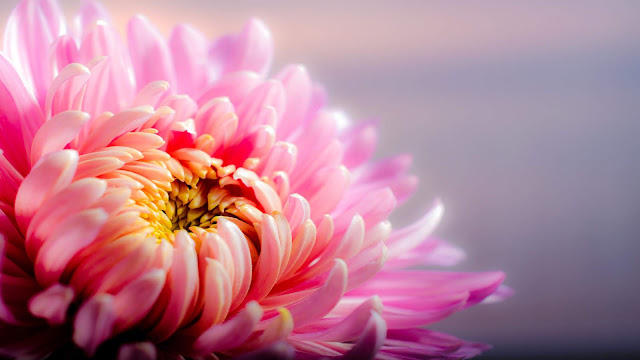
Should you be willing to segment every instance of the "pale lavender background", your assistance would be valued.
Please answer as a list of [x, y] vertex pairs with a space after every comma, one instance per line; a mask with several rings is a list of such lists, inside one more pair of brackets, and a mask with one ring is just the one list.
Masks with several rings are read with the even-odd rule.
[[[418, 1], [303, 2], [293, 1], [217, 2], [201, 0], [114, 0], [105, 2], [122, 30], [128, 15], [144, 12], [166, 33], [175, 22], [191, 22], [210, 36], [238, 29], [249, 16], [264, 18], [274, 33], [278, 66], [292, 61], [306, 63], [315, 79], [323, 82], [329, 90], [332, 103], [358, 118], [378, 118], [382, 128], [379, 157], [409, 151], [416, 156], [413, 171], [423, 180], [417, 194], [394, 218], [399, 225], [417, 217], [437, 195], [443, 199], [447, 210], [439, 235], [467, 249], [468, 260], [458, 268], [465, 270], [504, 269], [517, 295], [503, 304], [472, 308], [435, 327], [464, 337], [493, 343], [496, 348], [485, 358], [578, 354], [639, 354], [640, 314], [639, 257], [640, 243], [640, 121], [640, 1], [490, 1], [478, 2]], [[0, 12], [4, 17], [17, 1], [1, 1]], [[77, 8], [79, 1], [62, 1], [68, 11]]]

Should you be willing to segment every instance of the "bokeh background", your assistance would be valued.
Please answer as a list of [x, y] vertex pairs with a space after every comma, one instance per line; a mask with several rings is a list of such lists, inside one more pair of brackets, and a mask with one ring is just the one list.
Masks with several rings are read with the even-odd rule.
[[[469, 256], [458, 270], [505, 270], [508, 275], [507, 283], [516, 290], [516, 295], [504, 303], [469, 309], [434, 327], [468, 339], [490, 342], [496, 347], [480, 359], [626, 359], [640, 356], [640, 82], [640, 1], [608, 0], [450, 2], [446, 1], [340, 1], [306, 2], [291, 0], [242, 2], [198, 0], [110, 0], [104, 2], [120, 29], [125, 29], [128, 16], [144, 12], [166, 35], [176, 22], [190, 22], [211, 37], [239, 29], [250, 16], [262, 18], [273, 31], [276, 49], [276, 68], [293, 61], [306, 64], [314, 78], [327, 86], [333, 107], [342, 108], [355, 119], [378, 119], [382, 130], [378, 158], [407, 151], [416, 155], [413, 170], [422, 180], [415, 197], [394, 215], [395, 224], [403, 225], [418, 217], [437, 195], [446, 203], [446, 217], [437, 234], [466, 249]], [[17, 0], [1, 0], [0, 9], [3, 24]], [[79, 0], [61, 0], [69, 16], [80, 5]]]

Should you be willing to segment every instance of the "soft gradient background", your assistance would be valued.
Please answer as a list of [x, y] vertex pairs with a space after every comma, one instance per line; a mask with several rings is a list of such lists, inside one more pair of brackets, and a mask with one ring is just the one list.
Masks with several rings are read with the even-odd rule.
[[[414, 199], [394, 215], [398, 225], [417, 218], [436, 195], [442, 198], [448, 210], [438, 235], [466, 248], [469, 257], [458, 269], [469, 270], [504, 269], [517, 295], [501, 305], [487, 305], [465, 311], [435, 327], [466, 338], [492, 343], [496, 347], [482, 359], [545, 358], [629, 358], [640, 355], [640, 309], [640, 138], [640, 1], [486, 1], [480, 2], [414, 1], [307, 2], [293, 1], [216, 2], [205, 0], [111, 0], [105, 2], [121, 30], [132, 13], [145, 13], [167, 34], [172, 24], [189, 21], [211, 37], [239, 29], [249, 16], [262, 17], [274, 32], [277, 66], [290, 62], [306, 63], [314, 78], [327, 85], [333, 105], [344, 109], [355, 118], [378, 118], [382, 127], [379, 157], [405, 152], [415, 153], [414, 171], [423, 181]], [[17, 0], [1, 0], [0, 11], [4, 21]], [[68, 14], [78, 7], [79, 0], [62, 1]]]

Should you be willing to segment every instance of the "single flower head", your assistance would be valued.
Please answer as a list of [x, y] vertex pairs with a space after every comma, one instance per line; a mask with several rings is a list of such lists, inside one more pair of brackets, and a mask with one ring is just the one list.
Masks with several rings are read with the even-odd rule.
[[272, 39], [262, 22], [252, 20], [239, 32], [210, 41], [190, 26], [176, 25], [167, 41], [143, 16], [132, 18], [123, 41], [99, 3], [87, 1], [69, 30], [54, 0], [22, 0], [14, 11], [5, 30], [0, 69], [0, 354], [11, 357], [116, 357], [122, 359], [264, 357], [365, 359], [456, 358], [471, 356], [485, 349], [485, 345], [470, 343], [423, 328], [494, 294], [505, 276], [501, 272], [461, 273], [424, 270], [423, 265], [448, 265], [463, 257], [458, 249], [430, 235], [444, 211], [439, 203], [411, 226], [394, 230], [387, 218], [396, 206], [411, 194], [418, 180], [406, 172], [412, 159], [405, 155], [377, 161], [369, 160], [378, 140], [374, 123], [349, 123], [339, 114], [326, 108], [324, 91], [310, 79], [304, 67], [294, 64], [271, 76]]

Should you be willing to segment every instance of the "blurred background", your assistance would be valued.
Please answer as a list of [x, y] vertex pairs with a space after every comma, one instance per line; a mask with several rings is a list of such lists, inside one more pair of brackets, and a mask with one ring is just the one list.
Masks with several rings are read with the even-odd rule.
[[[468, 257], [458, 270], [504, 270], [517, 294], [502, 304], [481, 306], [463, 311], [433, 328], [468, 339], [492, 343], [495, 348], [479, 359], [627, 359], [640, 356], [640, 118], [640, 2], [619, 0], [585, 1], [488, 1], [478, 2], [414, 1], [303, 2], [291, 0], [241, 2], [198, 0], [110, 0], [105, 2], [119, 28], [124, 30], [128, 16], [144, 12], [166, 35], [177, 22], [189, 22], [211, 37], [239, 29], [250, 16], [262, 18], [272, 30], [276, 49], [276, 68], [293, 61], [306, 64], [313, 77], [327, 87], [332, 105], [343, 109], [355, 119], [380, 119], [381, 133], [378, 158], [408, 151], [416, 156], [412, 171], [422, 179], [415, 197], [394, 215], [395, 224], [403, 225], [417, 218], [437, 195], [445, 202], [446, 216], [436, 234], [466, 249]], [[0, 10], [4, 22], [17, 0], [1, 1]], [[81, 1], [61, 1], [70, 17]]]

